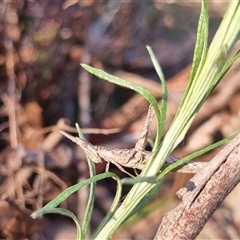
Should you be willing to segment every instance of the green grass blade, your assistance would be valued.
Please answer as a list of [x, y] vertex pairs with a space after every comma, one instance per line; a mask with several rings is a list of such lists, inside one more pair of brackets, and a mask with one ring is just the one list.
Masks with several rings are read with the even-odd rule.
[[222, 145], [227, 143], [236, 137], [236, 135], [232, 135], [234, 136], [231, 136], [215, 143], [208, 146], [185, 157], [174, 163], [164, 169], [161, 169], [162, 172], [161, 172], [157, 178], [159, 180], [163, 178], [166, 174], [172, 171], [176, 168], [184, 164], [185, 163], [189, 162], [189, 161], [202, 155]]
[[[94, 206], [95, 196], [96, 182], [92, 182], [90, 185], [89, 190], [89, 194], [85, 212], [82, 224], [82, 237], [84, 240], [86, 236], [89, 229], [91, 219]], [[95, 165], [86, 152], [85, 153], [88, 165], [90, 176], [90, 178], [96, 175], [95, 166]], [[80, 137], [84, 138], [84, 137], [78, 124], [76, 124], [76, 126], [79, 136]]]
[[105, 173], [99, 174], [80, 183], [78, 183], [66, 189], [55, 198], [44, 206], [44, 207], [38, 210], [35, 211], [30, 215], [34, 218], [38, 216], [44, 214], [42, 213], [48, 209], [49, 209], [53, 208], [57, 206], [69, 197], [69, 196], [77, 191], [83, 187], [95, 182], [102, 180], [102, 179], [114, 177], [117, 181], [120, 181], [117, 175], [113, 173], [109, 172]]
[[157, 135], [155, 140], [155, 144], [153, 150], [154, 152], [160, 146], [160, 142], [163, 136], [166, 119], [167, 108], [168, 94], [166, 83], [166, 81], [161, 67], [151, 47], [149, 46], [147, 46], [147, 48], [155, 69], [158, 75], [162, 85], [162, 96], [161, 103], [160, 112], [156, 112], [156, 115], [159, 114], [161, 115], [157, 118], [161, 120], [159, 121], [158, 122], [158, 130]]
[[154, 108], [155, 112], [156, 112], [160, 111], [158, 109], [157, 102], [153, 95], [147, 90], [144, 88], [140, 86], [130, 82], [118, 77], [112, 75], [105, 72], [105, 71], [98, 69], [97, 69], [86, 64], [81, 64], [81, 65], [85, 70], [98, 77], [105, 80], [120, 86], [128, 88], [133, 90], [144, 96], [150, 103]]
[[240, 57], [240, 50], [227, 62], [216, 76], [214, 79], [212, 84], [211, 87], [214, 88], [219, 82], [225, 74], [230, 68]]
[[116, 210], [119, 205], [122, 194], [122, 183], [120, 179], [118, 177], [117, 180], [117, 189], [112, 205], [109, 210], [105, 217], [92, 236], [91, 239], [95, 239], [96, 237], [102, 230], [108, 222], [112, 217], [114, 214]]
[[77, 218], [73, 213], [68, 210], [60, 208], [53, 208], [49, 209], [45, 209], [43, 213], [44, 214], [58, 214], [66, 216], [70, 218], [75, 222], [77, 230], [77, 238], [75, 239], [80, 240], [84, 239], [83, 234], [82, 236], [82, 231], [81, 226]]
[[158, 182], [157, 178], [155, 177], [144, 177], [138, 176], [140, 177], [130, 178], [123, 178], [121, 181], [122, 184], [125, 185], [133, 185], [137, 183], [145, 182], [149, 183], [153, 183], [153, 184]]
[[194, 78], [197, 74], [197, 72], [200, 72], [202, 68], [206, 58], [207, 52], [208, 40], [209, 24], [208, 15], [208, 11], [206, 1], [202, 1], [202, 6], [198, 24], [198, 28], [197, 33], [195, 48], [193, 58], [191, 71], [188, 84], [191, 85]]

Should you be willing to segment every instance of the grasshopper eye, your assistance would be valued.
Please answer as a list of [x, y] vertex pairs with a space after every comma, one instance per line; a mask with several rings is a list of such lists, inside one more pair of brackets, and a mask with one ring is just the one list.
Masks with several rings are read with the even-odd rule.
[[81, 147], [83, 148], [87, 148], [89, 144], [85, 139], [80, 139], [82, 140], [81, 143]]
[[82, 148], [86, 148], [88, 144], [87, 144], [86, 140], [85, 140], [81, 138], [82, 139], [78, 138], [77, 137], [78, 145], [80, 145]]

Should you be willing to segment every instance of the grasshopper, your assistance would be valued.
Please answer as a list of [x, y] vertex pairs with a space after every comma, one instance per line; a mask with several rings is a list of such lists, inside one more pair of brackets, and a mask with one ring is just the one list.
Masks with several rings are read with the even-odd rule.
[[[108, 170], [110, 163], [115, 165], [123, 172], [131, 176], [124, 168], [124, 167], [142, 170], [146, 164], [147, 161], [149, 160], [152, 153], [145, 150], [149, 134], [149, 127], [153, 117], [154, 111], [150, 105], [148, 112], [146, 120], [144, 124], [143, 129], [136, 144], [134, 148], [130, 149], [112, 149], [99, 146], [95, 146], [90, 143], [86, 140], [82, 138], [72, 136], [64, 131], [60, 131], [61, 135], [62, 134], [73, 142], [80, 146], [92, 161], [96, 163], [100, 163], [103, 161], [107, 162], [106, 170]], [[185, 173], [196, 173], [207, 164], [204, 162], [194, 162], [190, 161], [182, 165], [174, 170], [175, 171]], [[178, 161], [180, 159], [175, 157], [169, 156], [166, 160], [163, 167], [166, 167]]]

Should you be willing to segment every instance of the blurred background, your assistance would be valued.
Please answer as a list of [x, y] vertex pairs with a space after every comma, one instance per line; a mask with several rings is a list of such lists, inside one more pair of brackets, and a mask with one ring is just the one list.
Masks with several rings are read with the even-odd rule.
[[[59, 216], [47, 215], [40, 219], [32, 219], [29, 214], [50, 201], [65, 188], [85, 179], [89, 176], [83, 151], [77, 146], [61, 136], [58, 131], [63, 130], [75, 135], [75, 122], [79, 123], [86, 137], [92, 144], [113, 148], [133, 148], [142, 129], [149, 104], [143, 97], [130, 90], [119, 87], [92, 76], [81, 68], [80, 63], [85, 63], [142, 86], [151, 91], [159, 102], [161, 98], [161, 87], [145, 46], [150, 44], [159, 59], [167, 81], [169, 96], [166, 131], [169, 127], [185, 90], [190, 72], [201, 4], [197, 2], [181, 1], [91, 1], [59, 0], [55, 1], [39, 0], [0, 1], [0, 181], [0, 237], [6, 239], [75, 239], [76, 230], [73, 221]], [[240, 70], [238, 61], [206, 102], [195, 119], [185, 139], [174, 152], [174, 156], [181, 157], [231, 135], [239, 132]], [[112, 239], [152, 239], [163, 215], [178, 203], [175, 193], [192, 175], [171, 173], [165, 179], [161, 190], [151, 203], [129, 221], [114, 235]], [[239, 191], [234, 190], [209, 221], [199, 236], [199, 239], [228, 239], [239, 238], [240, 219], [237, 202], [240, 200]], [[95, 208], [90, 231], [94, 231], [110, 207], [116, 188], [114, 180], [109, 179], [98, 183]], [[209, 37], [211, 41], [228, 6], [229, 2], [209, 1], [210, 29]], [[87, 188], [71, 196], [63, 205], [82, 219], [86, 200]], [[216, 149], [210, 153], [196, 160], [209, 161], [220, 149]], [[156, 120], [152, 120], [151, 137], [154, 140], [156, 129]], [[98, 174], [105, 171], [105, 163], [96, 165]], [[110, 169], [122, 177], [127, 176], [114, 166]], [[129, 192], [129, 187], [125, 187], [123, 193]]]

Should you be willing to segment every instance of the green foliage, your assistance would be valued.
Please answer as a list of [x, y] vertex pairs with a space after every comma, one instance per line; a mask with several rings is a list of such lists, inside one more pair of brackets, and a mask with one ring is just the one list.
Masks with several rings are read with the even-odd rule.
[[[106, 178], [114, 178], [117, 182], [117, 191], [112, 205], [108, 213], [103, 221], [103, 223], [107, 222], [107, 220], [111, 217], [113, 213], [116, 209], [120, 201], [122, 189], [122, 185], [120, 180], [116, 174], [110, 172], [106, 172], [108, 173], [99, 174], [84, 181], [80, 183], [74, 185], [70, 187], [65, 190], [54, 199], [47, 204], [42, 208], [36, 211], [31, 214], [32, 217], [35, 218], [44, 214], [55, 213], [61, 214], [67, 216], [71, 218], [75, 221], [77, 228], [77, 239], [85, 239], [87, 230], [89, 226], [85, 226], [86, 228], [87, 229], [82, 229], [80, 224], [78, 220], [74, 214], [64, 209], [60, 208], [56, 208], [57, 206], [65, 200], [72, 194], [79, 190], [83, 187], [91, 184], [98, 181], [102, 180]], [[91, 215], [91, 213], [87, 212], [85, 213], [89, 215]], [[88, 216], [89, 219], [92, 216]], [[91, 201], [92, 203], [93, 205], [93, 201]], [[101, 225], [99, 228], [101, 229]], [[97, 232], [99, 231], [98, 229]]]
[[[174, 149], [183, 139], [192, 121], [200, 108], [227, 71], [240, 56], [239, 52], [229, 60], [229, 54], [235, 43], [240, 31], [240, 1], [234, 1], [230, 4], [229, 8], [209, 48], [208, 47], [208, 14], [206, 1], [202, 1], [202, 8], [199, 21], [196, 44], [194, 54], [191, 73], [186, 91], [179, 108], [170, 128], [162, 141], [163, 130], [166, 118], [167, 106], [167, 90], [163, 73], [159, 64], [152, 50], [148, 45], [147, 49], [163, 87], [163, 95], [160, 108], [159, 110], [156, 100], [150, 92], [139, 86], [95, 68], [82, 63], [82, 67], [90, 73], [102, 79], [124, 87], [129, 88], [143, 95], [154, 108], [158, 122], [157, 134], [153, 149], [153, 153], [145, 168], [137, 179], [129, 180], [126, 179], [121, 182], [119, 178], [114, 174], [109, 172], [103, 174], [95, 175], [94, 167], [90, 160], [89, 163], [92, 177], [67, 189], [56, 198], [41, 209], [34, 212], [31, 216], [36, 217], [42, 214], [49, 213], [55, 213], [64, 214], [70, 217], [76, 222], [78, 234], [78, 239], [84, 239], [89, 225], [93, 206], [94, 192], [94, 183], [102, 179], [112, 177], [117, 181], [117, 191], [115, 199], [112, 206], [107, 215], [91, 239], [108, 239], [117, 228], [128, 218], [140, 208], [159, 190], [163, 176], [167, 173], [181, 164], [230, 140], [232, 137], [212, 145], [185, 158], [169, 167], [162, 169], [164, 162]], [[91, 184], [90, 199], [84, 223], [82, 229], [76, 217], [67, 211], [56, 207], [71, 194], [81, 189], [79, 188]], [[134, 184], [122, 203], [118, 206], [120, 201], [122, 184]]]

